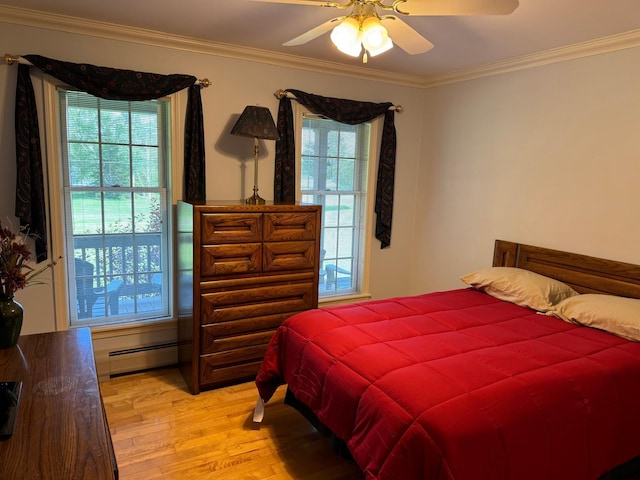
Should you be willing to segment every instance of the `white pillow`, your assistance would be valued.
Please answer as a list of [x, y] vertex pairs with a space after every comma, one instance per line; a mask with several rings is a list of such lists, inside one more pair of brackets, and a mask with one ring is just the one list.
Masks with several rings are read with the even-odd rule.
[[463, 282], [494, 297], [539, 311], [545, 312], [564, 299], [580, 294], [564, 283], [527, 270], [511, 267], [488, 267], [460, 277]]
[[585, 294], [566, 299], [554, 307], [548, 314], [569, 322], [592, 327], [607, 331], [629, 340], [640, 341], [640, 300], [630, 298], [601, 294]]

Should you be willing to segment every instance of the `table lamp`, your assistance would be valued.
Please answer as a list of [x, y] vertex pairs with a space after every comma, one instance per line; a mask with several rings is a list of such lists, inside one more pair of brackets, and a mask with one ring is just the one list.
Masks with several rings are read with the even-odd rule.
[[258, 195], [258, 164], [259, 148], [258, 143], [260, 139], [278, 140], [279, 138], [276, 126], [269, 109], [265, 107], [255, 106], [246, 106], [230, 133], [254, 138], [254, 180], [253, 195], [245, 200], [247, 204], [264, 204], [265, 200]]

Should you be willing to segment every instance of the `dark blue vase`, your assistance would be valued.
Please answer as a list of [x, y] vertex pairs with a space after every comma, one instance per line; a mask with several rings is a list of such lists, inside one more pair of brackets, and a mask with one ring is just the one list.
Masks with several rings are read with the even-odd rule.
[[20, 304], [13, 300], [13, 297], [0, 297], [0, 349], [10, 348], [16, 345], [21, 331], [23, 320], [23, 309]]

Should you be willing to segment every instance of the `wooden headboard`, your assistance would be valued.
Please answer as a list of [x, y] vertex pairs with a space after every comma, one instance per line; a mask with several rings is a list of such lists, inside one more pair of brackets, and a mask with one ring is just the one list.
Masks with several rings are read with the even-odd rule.
[[500, 240], [496, 240], [494, 252], [493, 266], [505, 266], [523, 268], [561, 281], [569, 285], [580, 293], [599, 293], [616, 295], [635, 298], [640, 298], [640, 266], [632, 264], [549, 249]]

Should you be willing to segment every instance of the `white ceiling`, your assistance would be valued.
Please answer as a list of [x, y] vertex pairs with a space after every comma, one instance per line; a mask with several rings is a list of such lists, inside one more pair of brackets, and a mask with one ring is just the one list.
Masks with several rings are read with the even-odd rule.
[[274, 52], [424, 78], [441, 76], [455, 71], [466, 70], [506, 60], [510, 60], [560, 47], [577, 44], [640, 29], [640, 0], [520, 0], [520, 5], [513, 14], [505, 16], [444, 17], [402, 17], [405, 21], [435, 44], [435, 48], [424, 54], [412, 56], [397, 48], [369, 60], [366, 65], [337, 51], [326, 34], [302, 46], [282, 47], [283, 43], [331, 18], [342, 15], [344, 11], [331, 8], [237, 0], [0, 0], [2, 4], [163, 32], [218, 43], [249, 47]]

